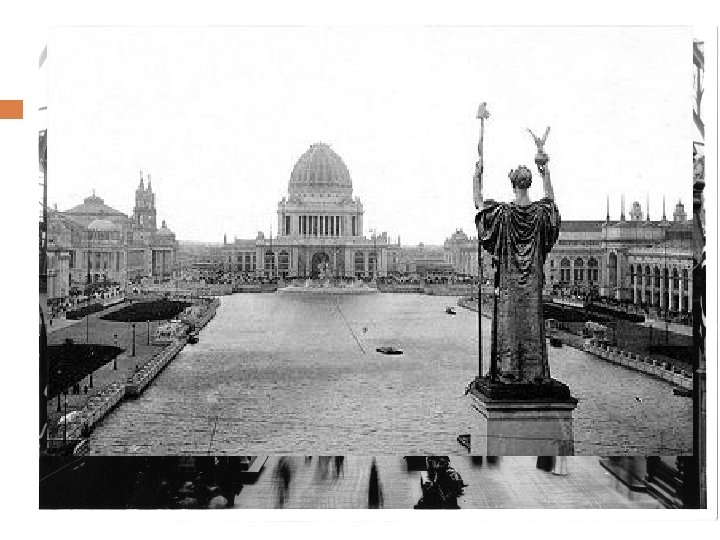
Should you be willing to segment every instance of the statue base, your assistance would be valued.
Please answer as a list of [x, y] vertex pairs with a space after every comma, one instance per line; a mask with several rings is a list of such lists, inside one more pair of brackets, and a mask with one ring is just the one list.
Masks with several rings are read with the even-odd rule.
[[476, 418], [471, 433], [471, 454], [483, 456], [526, 455], [539, 456], [574, 455], [574, 440], [572, 422], [572, 414], [577, 405], [577, 400], [571, 396], [569, 388], [559, 381], [552, 379], [537, 383], [509, 383], [494, 382], [485, 377], [476, 379], [468, 389], [472, 413]]

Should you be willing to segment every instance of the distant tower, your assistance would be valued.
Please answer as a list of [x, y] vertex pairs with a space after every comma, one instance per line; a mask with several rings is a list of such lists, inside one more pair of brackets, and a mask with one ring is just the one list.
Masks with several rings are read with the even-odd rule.
[[652, 221], [650, 219], [650, 209], [649, 198], [649, 194], [646, 194], [646, 221], [648, 222]]
[[225, 232], [223, 239], [223, 245], [227, 245], [227, 236]]
[[687, 215], [685, 211], [684, 206], [680, 200], [679, 200], [675, 208], [673, 215], [673, 221], [681, 223], [687, 221]]
[[643, 217], [642, 210], [639, 201], [634, 201], [631, 208], [630, 213], [630, 219], [634, 222], [638, 222], [642, 221]]
[[626, 221], [625, 212], [625, 197], [624, 192], [621, 196], [621, 212], [620, 219], [621, 223]]
[[609, 208], [609, 195], [607, 195], [606, 198], [606, 223], [609, 223], [610, 219]]
[[148, 174], [148, 189], [144, 188], [143, 176], [141, 170], [140, 175], [140, 182], [135, 194], [135, 205], [133, 213], [133, 219], [134, 227], [140, 230], [157, 231], [156, 220], [155, 196], [151, 191], [150, 177]]
[[663, 194], [663, 204], [662, 221], [663, 223], [667, 222], [666, 213], [665, 201], [665, 197]]

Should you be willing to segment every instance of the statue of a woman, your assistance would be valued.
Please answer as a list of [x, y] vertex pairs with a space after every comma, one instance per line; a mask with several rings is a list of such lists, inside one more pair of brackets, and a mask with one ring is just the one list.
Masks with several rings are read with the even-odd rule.
[[[552, 189], [547, 155], [539, 143], [535, 161], [543, 181], [544, 197], [538, 201], [531, 201], [528, 192], [532, 182], [532, 173], [526, 166], [520, 166], [508, 173], [516, 199], [508, 204], [482, 199], [482, 173], [476, 173], [474, 184], [475, 207], [479, 210], [475, 220], [483, 250], [491, 254], [495, 270], [495, 295], [491, 368], [491, 379], [496, 382], [513, 383], [535, 383], [548, 382], [550, 378], [545, 337], [542, 296], [544, 277], [543, 267], [547, 256], [558, 238], [561, 220]], [[536, 141], [545, 142], [545, 137]]]

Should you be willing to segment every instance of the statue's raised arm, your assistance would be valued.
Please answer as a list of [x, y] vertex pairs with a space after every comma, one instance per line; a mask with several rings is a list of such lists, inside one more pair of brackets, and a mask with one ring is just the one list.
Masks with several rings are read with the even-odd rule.
[[535, 162], [538, 168], [538, 170], [543, 179], [544, 197], [548, 199], [554, 200], [554, 194], [551, 183], [548, 163], [550, 158], [544, 150], [545, 145], [551, 128], [548, 125], [542, 138], [537, 137], [529, 128], [527, 130], [533, 138], [537, 148], [537, 153], [535, 157]]
[[483, 155], [484, 125], [484, 121], [489, 118], [490, 114], [486, 106], [486, 102], [482, 102], [479, 107], [476, 118], [481, 120], [480, 138], [478, 144], [478, 154], [479, 158], [476, 164], [475, 172], [473, 178], [473, 190], [474, 202], [476, 209], [480, 210], [483, 206], [482, 184], [484, 168]]

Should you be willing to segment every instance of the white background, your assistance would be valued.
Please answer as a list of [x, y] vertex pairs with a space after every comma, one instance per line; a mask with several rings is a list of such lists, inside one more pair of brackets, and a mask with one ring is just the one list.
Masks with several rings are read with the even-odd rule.
[[[717, 213], [716, 166], [716, 30], [702, 25], [716, 25], [706, 4], [690, 2], [653, 5], [652, 9], [634, 8], [626, 2], [608, 1], [594, 5], [569, 3], [552, 8], [550, 3], [503, 3], [503, 9], [491, 13], [473, 4], [443, 3], [442, 11], [418, 3], [393, 5], [365, 3], [346, 6], [328, 2], [318, 6], [311, 2], [233, 7], [209, 1], [194, 5], [178, 3], [155, 7], [130, 0], [104, 9], [91, 2], [13, 6], [12, 10], [4, 8], [0, 22], [0, 99], [25, 99], [25, 121], [0, 121], [0, 178], [3, 183], [3, 324], [2, 362], [5, 369], [2, 388], [4, 485], [0, 499], [4, 514], [4, 531], [11, 537], [32, 535], [126, 537], [136, 535], [191, 536], [219, 534], [212, 525], [223, 525], [223, 534], [265, 537], [278, 534], [295, 538], [328, 534], [357, 537], [380, 533], [406, 537], [447, 535], [550, 538], [562, 536], [679, 538], [697, 534], [710, 537], [710, 529], [689, 521], [716, 516], [716, 425], [717, 353], [716, 280]], [[467, 511], [457, 513], [363, 512], [208, 512], [173, 514], [150, 512], [37, 512], [37, 400], [35, 392], [37, 377], [36, 276], [38, 199], [37, 130], [46, 120], [35, 112], [42, 102], [37, 59], [48, 38], [48, 26], [62, 24], [290, 24], [359, 25], [388, 24], [404, 26], [435, 24], [693, 24], [699, 26], [693, 34], [707, 40], [706, 109], [708, 144], [706, 203], [708, 232], [708, 456], [709, 512]], [[517, 151], [506, 158], [512, 166], [531, 158], [532, 146], [518, 140], [527, 122], [540, 130], [545, 123], [556, 125], [552, 112], [531, 117], [518, 113], [514, 126], [510, 127], [513, 112], [501, 106], [501, 98], [473, 90], [468, 93], [469, 113], [458, 121], [476, 130], [472, 117], [479, 97], [490, 103], [496, 148], [504, 141]], [[355, 148], [335, 143], [354, 175], [356, 189], [379, 222], [385, 211], [370, 202], [372, 173], [365, 177], [355, 170]], [[463, 138], [462, 174], [453, 174], [448, 194], [457, 190], [463, 205], [471, 195], [469, 184], [474, 158], [472, 144]], [[257, 214], [271, 217], [277, 197], [281, 196], [294, 156], [289, 148], [283, 173], [265, 197], [270, 207]], [[548, 149], [557, 160], [553, 173], [560, 177], [562, 135], [553, 131]], [[507, 166], [497, 150], [492, 159], [497, 162], [499, 181], [488, 193], [504, 183]], [[97, 180], [90, 176], [78, 183], [78, 192], [87, 192]], [[159, 199], [161, 217], [171, 210], [163, 197], [168, 188], [163, 185]], [[107, 202], [129, 212], [128, 202], [107, 197]], [[243, 227], [222, 217], [219, 229]], [[690, 174], [683, 173], [676, 180], [690, 186]], [[507, 140], [500, 138], [501, 124], [508, 124]], [[172, 178], [157, 173], [159, 184], [170, 183]], [[599, 191], [597, 205], [604, 209], [604, 193]], [[392, 232], [393, 222], [376, 224]], [[141, 163], [141, 167], [160, 168], [161, 164]], [[270, 527], [271, 519], [287, 522]], [[565, 79], [554, 85], [561, 91]], [[311, 527], [297, 522], [311, 520]], [[128, 164], [131, 174], [138, 167]], [[457, 108], [466, 115], [467, 106]]]
[[[633, 201], [650, 202], [652, 218], [660, 220], [664, 195], [669, 217], [680, 198], [691, 210], [691, 186], [683, 181], [692, 166], [687, 150], [691, 129], [692, 65], [687, 62], [692, 35], [691, 28], [591, 27], [300, 27], [160, 28], [156, 27], [64, 28], [52, 31], [49, 41], [49, 203], [65, 210], [79, 203], [94, 190], [111, 206], [131, 214], [140, 168], [151, 171], [160, 219], [166, 219], [179, 239], [218, 242], [224, 234], [253, 239], [259, 229], [268, 234], [279, 198], [287, 194], [287, 183], [296, 160], [314, 142], [328, 142], [348, 164], [356, 194], [364, 201], [367, 227], [384, 230], [410, 244], [440, 244], [459, 226], [472, 233], [474, 214], [471, 181], [477, 157], [479, 122], [474, 116], [480, 101], [486, 101], [491, 114], [485, 133], [485, 194], [506, 200], [512, 196], [507, 172], [520, 164], [531, 165], [536, 148], [525, 127], [541, 135], [548, 124], [552, 127], [546, 148], [550, 156], [556, 199], [564, 219], [604, 219], [609, 195], [612, 219], [619, 219], [621, 194], [626, 193], [626, 212]], [[542, 197], [542, 185], [537, 177], [531, 196]]]

